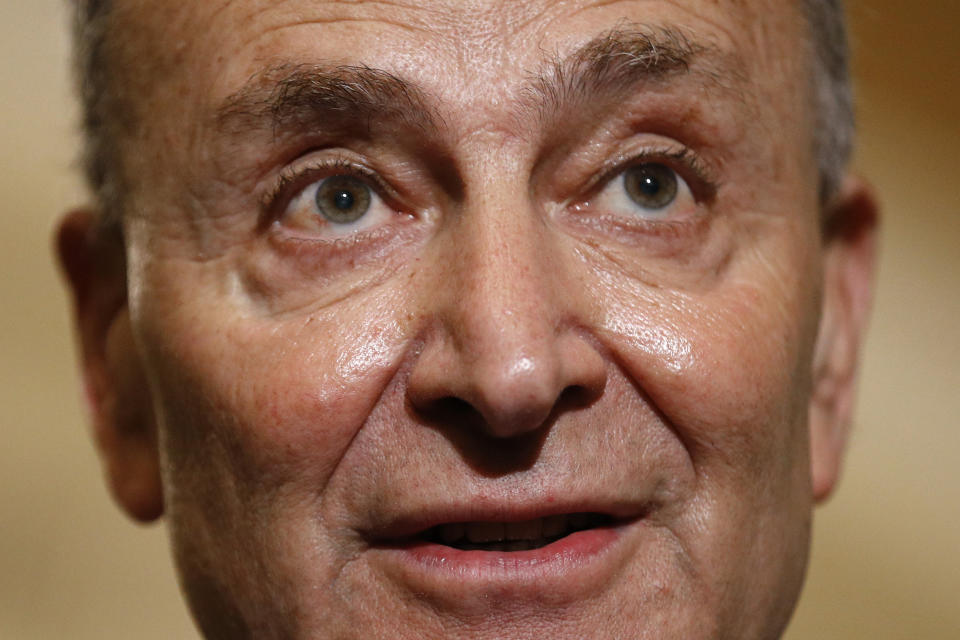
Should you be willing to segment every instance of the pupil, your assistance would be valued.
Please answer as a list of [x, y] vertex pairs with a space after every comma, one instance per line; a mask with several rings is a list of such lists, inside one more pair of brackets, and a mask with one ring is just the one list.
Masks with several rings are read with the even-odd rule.
[[656, 163], [645, 163], [629, 170], [624, 177], [624, 186], [630, 199], [638, 205], [648, 210], [657, 210], [664, 209], [674, 201], [678, 193], [678, 177], [669, 167]]
[[355, 222], [364, 216], [371, 206], [372, 196], [370, 188], [363, 182], [351, 176], [341, 175], [325, 179], [320, 185], [315, 196], [315, 203], [319, 213], [329, 221], [338, 224], [349, 224]]
[[344, 211], [348, 210], [353, 207], [355, 200], [354, 196], [346, 190], [339, 190], [334, 196], [334, 206], [338, 209]]
[[659, 181], [656, 177], [649, 175], [644, 175], [640, 181], [640, 190], [645, 194], [649, 196], [655, 196], [662, 189]]

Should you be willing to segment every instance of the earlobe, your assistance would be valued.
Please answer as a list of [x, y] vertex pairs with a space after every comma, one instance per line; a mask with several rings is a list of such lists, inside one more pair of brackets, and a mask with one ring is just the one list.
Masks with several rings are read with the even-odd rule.
[[855, 396], [857, 367], [872, 299], [878, 219], [878, 208], [871, 189], [859, 178], [847, 177], [837, 197], [828, 205], [824, 222], [823, 293], [821, 322], [813, 359], [813, 385], [810, 404], [811, 471], [814, 499], [824, 501], [832, 492], [839, 478], [851, 420]]
[[99, 226], [96, 214], [89, 210], [75, 210], [64, 216], [56, 231], [55, 249], [72, 294], [75, 326], [79, 340], [82, 374], [95, 437], [111, 491], [115, 499], [130, 516], [141, 521], [154, 520], [162, 514], [163, 505], [156, 437], [156, 426], [149, 390], [131, 330], [127, 307], [125, 265], [122, 239], [119, 229], [104, 229]]

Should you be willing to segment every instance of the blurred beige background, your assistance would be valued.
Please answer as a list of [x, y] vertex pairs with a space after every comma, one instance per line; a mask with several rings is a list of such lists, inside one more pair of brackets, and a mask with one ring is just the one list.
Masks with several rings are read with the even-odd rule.
[[[851, 0], [861, 125], [858, 168], [875, 182], [885, 204], [886, 214], [876, 314], [866, 352], [856, 429], [846, 475], [837, 496], [818, 512], [812, 565], [805, 594], [788, 636], [788, 640], [910, 639], [957, 640], [960, 634], [960, 316], [960, 96], [960, 3], [955, 0]], [[78, 141], [69, 77], [65, 0], [2, 0], [0, 15], [0, 199], [3, 209], [0, 242], [0, 635], [0, 639], [150, 639], [197, 638], [177, 592], [162, 525], [143, 529], [125, 520], [109, 501], [84, 421], [68, 323], [66, 300], [50, 256], [50, 231], [58, 212], [84, 198], [73, 163]]]

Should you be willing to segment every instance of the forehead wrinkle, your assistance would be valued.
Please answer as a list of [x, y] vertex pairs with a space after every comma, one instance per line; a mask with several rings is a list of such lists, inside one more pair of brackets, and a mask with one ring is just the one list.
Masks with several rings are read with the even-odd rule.
[[255, 74], [237, 91], [226, 98], [216, 112], [216, 121], [219, 129], [229, 132], [271, 128], [275, 134], [296, 127], [315, 125], [354, 125], [364, 119], [369, 127], [370, 119], [399, 121], [417, 128], [434, 130], [443, 128], [443, 121], [430, 105], [431, 101], [422, 89], [413, 83], [387, 71], [364, 65], [340, 65], [279, 63]]
[[[290, 27], [317, 24], [370, 23], [386, 25], [409, 32], [416, 37], [443, 38], [444, 28], [455, 27], [454, 40], [458, 42], [464, 37], [465, 24], [460, 16], [463, 8], [455, 3], [451, 6], [434, 6], [429, 3], [408, 3], [386, 0], [324, 0], [316, 5], [322, 5], [326, 15], [309, 17], [301, 10], [292, 11], [287, 21], [264, 28], [258, 24], [255, 38], [260, 38], [272, 32]], [[274, 13], [278, 3], [295, 5], [304, 0], [276, 0], [273, 4], [251, 11], [246, 18], [246, 23], [255, 23], [260, 17]]]
[[[398, 20], [391, 20], [383, 16], [372, 17], [352, 16], [340, 16], [316, 17], [309, 19], [304, 19], [300, 16], [295, 16], [289, 20], [265, 27], [259, 24], [255, 33], [251, 35], [251, 41], [260, 40], [273, 33], [294, 27], [302, 27], [312, 25], [343, 25], [349, 23], [369, 23], [379, 25], [386, 25], [406, 31], [420, 37], [437, 35], [434, 29]], [[253, 15], [247, 18], [248, 22], [255, 23], [258, 15]]]
[[641, 25], [624, 22], [565, 55], [556, 54], [545, 56], [548, 61], [539, 73], [531, 75], [523, 91], [518, 117], [532, 110], [545, 120], [572, 106], [592, 101], [599, 95], [620, 95], [633, 90], [639, 85], [663, 81], [676, 76], [693, 77], [708, 86], [743, 97], [740, 88], [746, 77], [736, 56], [714, 44], [695, 39], [676, 26]]

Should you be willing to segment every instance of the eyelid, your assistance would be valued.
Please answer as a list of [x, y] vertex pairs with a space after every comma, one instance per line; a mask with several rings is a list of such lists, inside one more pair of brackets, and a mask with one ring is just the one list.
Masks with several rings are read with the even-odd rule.
[[386, 202], [391, 203], [397, 201], [397, 194], [377, 172], [360, 162], [341, 155], [318, 159], [312, 158], [285, 167], [276, 179], [274, 184], [264, 195], [260, 205], [264, 216], [264, 221], [267, 225], [280, 218], [293, 200], [309, 186], [326, 178], [338, 175], [347, 175], [363, 180]]
[[634, 166], [647, 163], [664, 165], [676, 172], [687, 184], [696, 201], [701, 202], [711, 200], [720, 188], [720, 182], [708, 165], [694, 151], [684, 146], [651, 146], [632, 153], [618, 155], [606, 162], [601, 170], [588, 181], [584, 189], [587, 195], [583, 200], [589, 200], [612, 181]]

